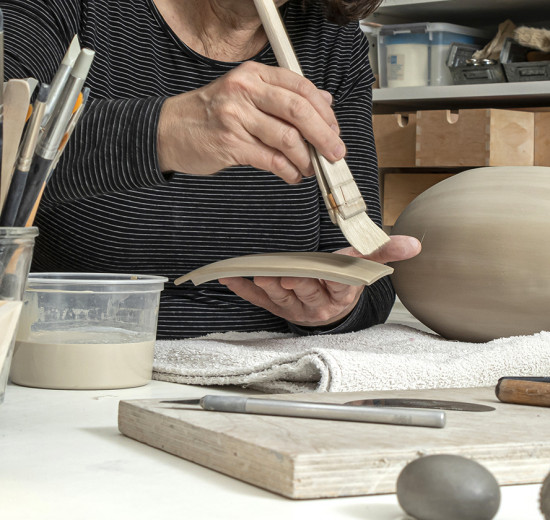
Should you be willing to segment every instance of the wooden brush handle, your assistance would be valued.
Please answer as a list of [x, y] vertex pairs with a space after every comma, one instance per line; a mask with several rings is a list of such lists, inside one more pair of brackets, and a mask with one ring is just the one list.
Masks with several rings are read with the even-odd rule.
[[283, 67], [303, 76], [301, 68], [277, 8], [273, 0], [254, 0], [255, 5], [277, 60], [279, 66]]
[[495, 392], [497, 397], [500, 401], [508, 403], [550, 407], [550, 378], [523, 378], [506, 377], [499, 379]]

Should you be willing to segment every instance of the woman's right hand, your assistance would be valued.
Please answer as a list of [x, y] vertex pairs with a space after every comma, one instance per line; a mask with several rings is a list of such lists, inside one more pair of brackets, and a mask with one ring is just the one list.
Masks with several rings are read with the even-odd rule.
[[159, 162], [162, 171], [177, 171], [191, 174], [208, 175], [233, 165], [250, 165], [259, 169], [270, 171], [288, 183], [298, 183], [303, 176], [314, 175], [306, 140], [314, 146], [330, 161], [335, 161], [345, 156], [345, 146], [339, 136], [338, 124], [331, 106], [332, 99], [330, 93], [318, 89], [307, 79], [286, 69], [264, 65], [256, 62], [246, 62], [213, 82], [199, 89], [170, 98], [164, 104], [160, 116], [158, 140]]

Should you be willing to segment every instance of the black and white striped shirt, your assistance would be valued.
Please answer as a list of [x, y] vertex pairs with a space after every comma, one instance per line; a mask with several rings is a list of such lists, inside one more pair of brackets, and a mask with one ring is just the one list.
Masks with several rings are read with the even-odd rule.
[[[177, 287], [171, 282], [177, 277], [203, 265], [229, 257], [262, 252], [303, 251], [333, 251], [348, 245], [338, 228], [330, 222], [314, 178], [304, 179], [299, 185], [289, 185], [271, 173], [244, 166], [231, 167], [212, 176], [194, 176], [178, 173], [165, 177], [157, 163], [156, 138], [160, 108], [167, 97], [204, 86], [238, 65], [204, 58], [183, 44], [165, 22], [151, 0], [0, 0], [5, 19], [6, 77], [35, 77], [42, 82], [50, 82], [74, 34], [78, 34], [81, 45], [97, 52], [87, 83], [92, 92], [88, 108], [48, 186], [36, 223], [40, 231], [35, 250], [33, 271], [117, 272], [165, 275], [170, 280], [162, 294], [158, 338], [191, 337], [211, 332], [268, 330], [288, 331], [289, 323], [237, 297], [215, 281], [197, 287], [187, 284]], [[301, 1], [289, 0], [284, 9], [285, 23], [307, 78], [333, 94], [335, 110], [348, 151], [347, 160], [366, 201], [371, 217], [380, 224], [378, 173], [371, 124], [371, 85], [373, 78], [367, 59], [367, 42], [356, 23], [341, 28], [326, 21], [315, 4], [304, 11]], [[348, 332], [385, 321], [395, 296], [388, 278], [366, 288], [358, 306], [345, 322], [328, 332]], [[268, 45], [254, 59], [268, 65], [277, 65]], [[290, 327], [304, 334], [312, 331]]]

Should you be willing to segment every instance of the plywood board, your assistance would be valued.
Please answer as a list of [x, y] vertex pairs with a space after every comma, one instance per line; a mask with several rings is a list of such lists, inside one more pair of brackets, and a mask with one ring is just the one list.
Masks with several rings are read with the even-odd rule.
[[487, 109], [467, 109], [454, 112], [447, 110], [421, 111], [417, 112], [416, 151], [416, 167], [472, 167], [495, 166], [528, 166], [534, 164], [534, 117], [533, 113], [511, 110]]
[[339, 403], [357, 399], [384, 397], [409, 397], [464, 401], [495, 406], [496, 412], [469, 412], [447, 411], [447, 426], [442, 429], [322, 420], [210, 412], [199, 409], [174, 409], [156, 399], [121, 401], [119, 409], [119, 428], [122, 433], [136, 440], [281, 495], [297, 499], [395, 493], [395, 482], [400, 471], [407, 463], [424, 454], [447, 453], [467, 456], [485, 465], [495, 476], [501, 485], [541, 482], [550, 469], [550, 412], [545, 408], [500, 403], [496, 400], [493, 388], [400, 391], [271, 395], [267, 397], [292, 400]]
[[430, 187], [451, 176], [453, 174], [433, 173], [384, 173], [383, 221], [385, 226], [393, 226], [399, 216], [408, 205], [419, 195]]

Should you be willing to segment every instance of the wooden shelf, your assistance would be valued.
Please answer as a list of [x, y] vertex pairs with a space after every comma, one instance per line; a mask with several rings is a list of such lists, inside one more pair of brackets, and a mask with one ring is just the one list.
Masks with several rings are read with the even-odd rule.
[[440, 21], [445, 22], [479, 26], [485, 24], [495, 25], [509, 18], [516, 22], [539, 22], [543, 20], [550, 20], [550, 6], [547, 0], [452, 0], [385, 0], [370, 20], [385, 23], [393, 23], [383, 19], [389, 17], [396, 19], [395, 23], [401, 23], [401, 18], [404, 23], [415, 22]]
[[422, 87], [408, 87], [373, 89], [374, 113], [389, 113], [401, 111], [412, 111], [427, 109], [489, 108], [545, 107], [550, 105], [550, 81], [503, 83]]

